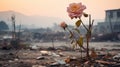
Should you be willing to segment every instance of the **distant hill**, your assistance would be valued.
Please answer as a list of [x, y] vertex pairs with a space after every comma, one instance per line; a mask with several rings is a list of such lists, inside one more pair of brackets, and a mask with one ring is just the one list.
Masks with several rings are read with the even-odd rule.
[[28, 16], [18, 12], [12, 11], [4, 11], [0, 12], [0, 20], [2, 20], [6, 22], [8, 24], [9, 24], [10, 27], [12, 22], [11, 21], [11, 16], [14, 15], [16, 16], [16, 23], [18, 26], [21, 22], [21, 24], [27, 26], [31, 28], [36, 27], [44, 27], [42, 28], [46, 27], [50, 27], [53, 26], [53, 23], [58, 23], [64, 20], [62, 20], [62, 19], [54, 17], [40, 16]]
[[[67, 24], [74, 25], [74, 22], [76, 22], [76, 20], [71, 20], [70, 18], [66, 19], [62, 18], [63, 19], [55, 17], [40, 16], [36, 15], [32, 16], [28, 16], [18, 12], [12, 11], [1, 11], [0, 14], [0, 21], [2, 21], [2, 20], [6, 22], [9, 26], [9, 28], [12, 27], [11, 24], [12, 23], [11, 20], [11, 16], [14, 14], [16, 17], [16, 23], [18, 26], [21, 22], [22, 26], [22, 27], [33, 28], [39, 28], [37, 27], [42, 28], [44, 28], [54, 26], [54, 23], [59, 24], [61, 23], [59, 22], [65, 21]], [[95, 19], [95, 21], [94, 25], [98, 24], [96, 23], [98, 22], [102, 22], [105, 20], [101, 19]], [[84, 24], [88, 24], [88, 20], [86, 20], [82, 22], [86, 23]]]

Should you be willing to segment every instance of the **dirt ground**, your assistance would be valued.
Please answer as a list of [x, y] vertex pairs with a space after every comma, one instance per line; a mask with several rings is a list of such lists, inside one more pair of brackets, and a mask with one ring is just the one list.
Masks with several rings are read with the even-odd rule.
[[[77, 50], [76, 51], [66, 50], [54, 49], [56, 50], [36, 49], [38, 50], [28, 49], [22, 49], [20, 50], [0, 50], [0, 67], [90, 67], [88, 66], [83, 65], [85, 66], [82, 65], [86, 63], [87, 65], [88, 63], [86, 62], [89, 62], [89, 60], [86, 60], [85, 57], [86, 53], [84, 52], [83, 51], [81, 56], [81, 52]], [[106, 67], [107, 64], [107, 66], [110, 65], [115, 65], [116, 63], [119, 64], [119, 62], [118, 61], [114, 61], [113, 62], [112, 57], [115, 55], [120, 52], [120, 51], [110, 51], [109, 53], [111, 56], [106, 57], [106, 60], [102, 60], [102, 57], [101, 60], [100, 60], [100, 56], [103, 56], [101, 57], [105, 56], [107, 53], [104, 51], [96, 51], [98, 55], [99, 53], [99, 57], [98, 57], [99, 59], [94, 59], [94, 62], [91, 63], [97, 62], [101, 63], [98, 65], [102, 65], [99, 67], [103, 66], [101, 67]], [[115, 66], [110, 66], [113, 67]], [[95, 67], [94, 65], [93, 67]]]

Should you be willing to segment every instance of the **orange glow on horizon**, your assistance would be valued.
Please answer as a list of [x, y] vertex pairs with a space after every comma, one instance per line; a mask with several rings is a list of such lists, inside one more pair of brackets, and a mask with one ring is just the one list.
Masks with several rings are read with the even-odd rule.
[[68, 7], [69, 3], [74, 2], [80, 2], [80, 1], [85, 5], [87, 6], [86, 12], [92, 14], [94, 18], [104, 18], [104, 11], [110, 9], [116, 9], [120, 8], [120, 0], [98, 0], [100, 1], [96, 0], [1, 0], [0, 3], [1, 7], [0, 5], [0, 11], [6, 11], [11, 10], [22, 13], [28, 15], [38, 15], [47, 16], [60, 17], [62, 18], [63, 16], [64, 18], [66, 17], [68, 18], [66, 10], [66, 7]]

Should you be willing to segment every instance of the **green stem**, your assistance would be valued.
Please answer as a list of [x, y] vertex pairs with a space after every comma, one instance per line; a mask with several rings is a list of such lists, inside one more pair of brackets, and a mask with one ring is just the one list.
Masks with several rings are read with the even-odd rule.
[[67, 26], [66, 28], [70, 34], [71, 33], [72, 33]]
[[[68, 29], [70, 28], [66, 28], [69, 32], [69, 33], [74, 34]], [[76, 42], [77, 40], [73, 34], [73, 37]], [[80, 47], [82, 48], [86, 51], [87, 51], [84, 47]], [[80, 38], [80, 35], [79, 36]]]
[[86, 55], [89, 60], [89, 39], [87, 37], [87, 51]]
[[83, 26], [84, 26], [87, 31], [89, 31], [87, 27], [85, 26], [83, 22], [81, 22]]
[[80, 46], [81, 56], [81, 60], [82, 58], [82, 50]]

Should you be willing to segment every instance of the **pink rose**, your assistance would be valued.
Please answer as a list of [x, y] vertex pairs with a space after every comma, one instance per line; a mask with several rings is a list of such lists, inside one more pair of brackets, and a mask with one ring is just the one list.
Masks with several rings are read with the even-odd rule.
[[65, 22], [61, 22], [60, 26], [64, 29], [68, 26], [67, 25]]
[[69, 16], [71, 19], [76, 18], [81, 18], [81, 17], [83, 13], [84, 9], [86, 9], [86, 6], [82, 5], [82, 3], [71, 3], [71, 5], [70, 3], [68, 8], [67, 6], [67, 11], [69, 15]]

